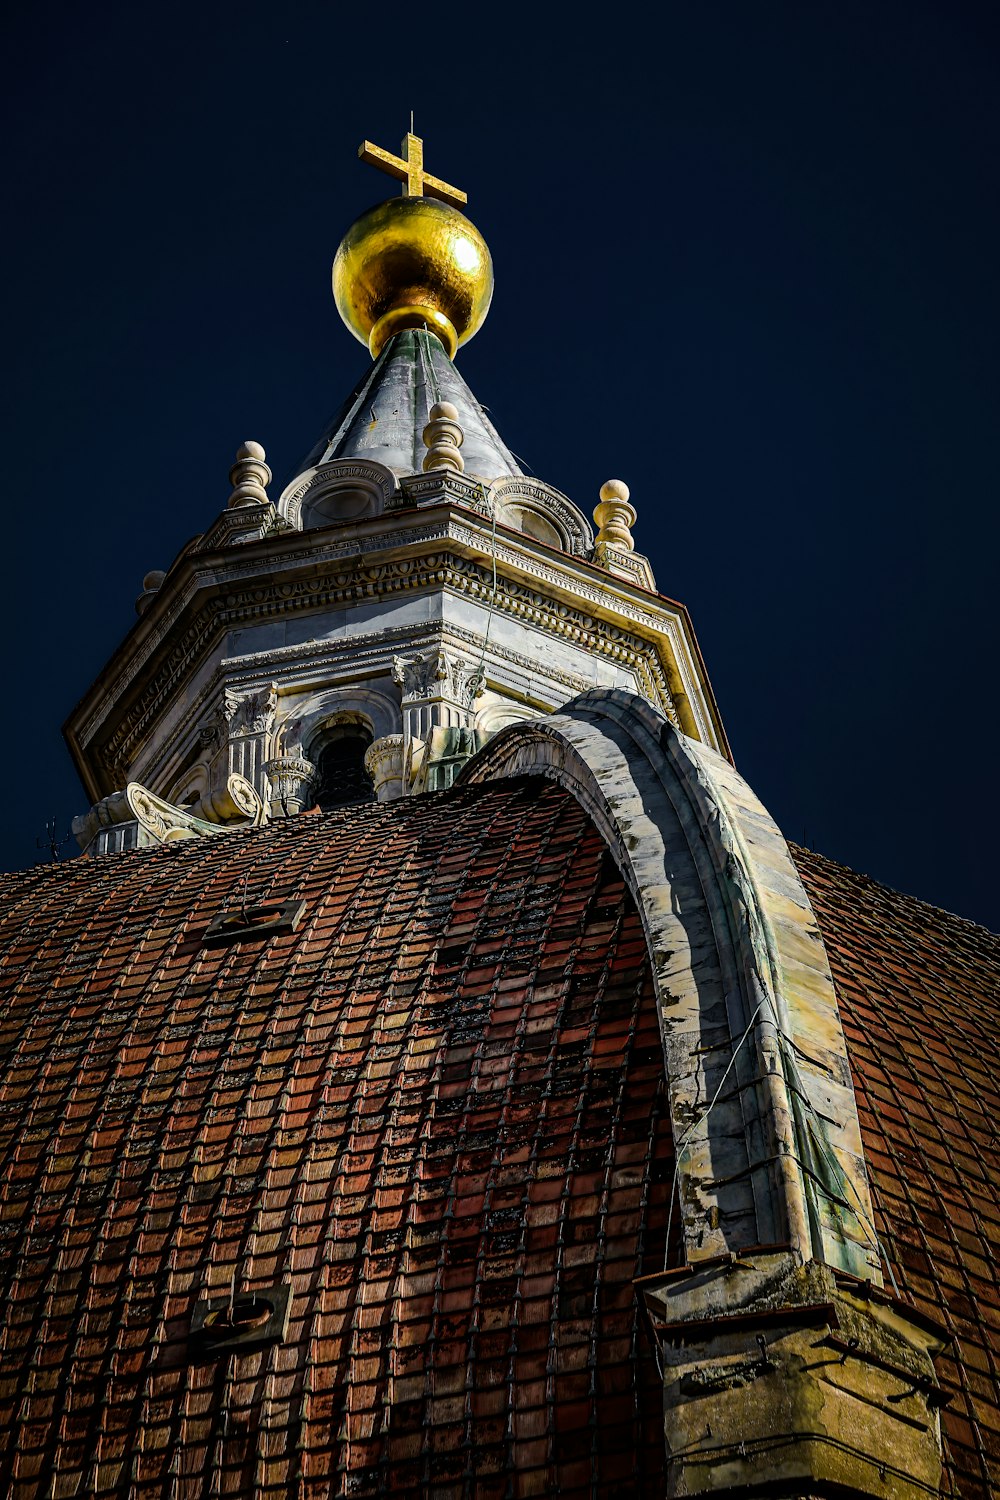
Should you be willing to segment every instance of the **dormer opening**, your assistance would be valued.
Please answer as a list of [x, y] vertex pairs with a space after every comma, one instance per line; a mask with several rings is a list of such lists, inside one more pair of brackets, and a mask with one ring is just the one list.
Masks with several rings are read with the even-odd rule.
[[312, 780], [313, 806], [325, 812], [352, 803], [374, 800], [374, 787], [372, 779], [364, 764], [364, 757], [373, 740], [371, 728], [358, 716], [344, 715], [326, 723], [309, 742], [306, 755], [316, 768]]

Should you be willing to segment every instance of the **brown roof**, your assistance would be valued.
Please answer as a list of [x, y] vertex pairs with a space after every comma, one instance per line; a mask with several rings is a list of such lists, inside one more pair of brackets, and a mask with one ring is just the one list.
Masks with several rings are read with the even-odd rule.
[[[533, 1493], [644, 1495], [663, 1491], [661, 1388], [636, 1315], [632, 1278], [662, 1266], [672, 1152], [651, 976], [637, 914], [598, 837], [573, 799], [546, 782], [528, 779], [293, 820], [261, 831], [25, 872], [0, 883], [0, 1036], [6, 1060], [0, 1102], [0, 1429], [17, 1426], [0, 1464], [0, 1493], [160, 1496], [173, 1480], [192, 1497], [214, 1469], [225, 1493], [317, 1496], [395, 1492], [495, 1495]], [[957, 1333], [940, 1373], [956, 1393], [944, 1416], [953, 1492], [982, 1497], [1000, 1471], [997, 1000], [1000, 939], [800, 849], [794, 852], [826, 938], [850, 1048], [881, 1236], [902, 1291]], [[287, 899], [306, 903], [295, 930], [212, 946], [207, 930], [216, 916]], [[270, 1295], [278, 1325], [288, 1286], [287, 1326], [277, 1347], [224, 1342], [234, 1289]], [[224, 1303], [215, 1338], [191, 1333], [203, 1313]]]
[[[0, 1429], [18, 1430], [0, 1465], [0, 1494], [161, 1495], [179, 1474], [182, 1494], [200, 1494], [207, 1471], [221, 1471], [223, 1493], [284, 1496], [408, 1492], [491, 1495], [543, 1493], [629, 1495], [663, 1491], [661, 1395], [654, 1363], [637, 1324], [633, 1277], [662, 1266], [672, 1150], [651, 976], [638, 916], [598, 836], [570, 795], [535, 779], [298, 819], [254, 833], [29, 871], [5, 881], [0, 930], [5, 1078], [2, 1088]], [[225, 1349], [191, 1333], [207, 1290], [227, 1300], [235, 1278], [237, 1293], [291, 1286], [286, 1336], [277, 1347]], [[306, 902], [297, 930], [222, 946], [205, 946], [206, 928], [219, 912], [295, 897]], [[254, 1320], [263, 1307], [237, 1298], [237, 1315]]]
[[954, 1343], [938, 1362], [939, 1376], [956, 1394], [943, 1412], [948, 1478], [954, 1493], [978, 1499], [1000, 1492], [1000, 937], [969, 922], [894, 891], [816, 854], [795, 847], [793, 854], [819, 920], [830, 960], [849, 1049], [880, 1238], [901, 1292], [954, 1333]]

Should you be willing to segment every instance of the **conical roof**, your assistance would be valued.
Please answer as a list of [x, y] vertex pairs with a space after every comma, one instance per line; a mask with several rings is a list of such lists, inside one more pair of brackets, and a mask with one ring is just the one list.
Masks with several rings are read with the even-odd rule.
[[422, 437], [432, 404], [446, 400], [458, 409], [458, 421], [464, 432], [463, 455], [466, 473], [485, 481], [522, 475], [522, 470], [499, 436], [479, 402], [434, 335], [422, 330], [403, 330], [391, 340], [343, 408], [296, 471], [338, 459], [363, 457], [381, 463], [399, 475], [420, 473], [427, 450]]

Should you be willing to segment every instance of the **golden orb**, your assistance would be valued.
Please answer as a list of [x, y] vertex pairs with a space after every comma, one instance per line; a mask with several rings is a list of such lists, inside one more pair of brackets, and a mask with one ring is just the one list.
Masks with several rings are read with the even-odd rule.
[[460, 211], [433, 198], [400, 196], [373, 207], [354, 222], [340, 244], [333, 265], [333, 292], [340, 316], [357, 338], [368, 346], [374, 359], [393, 335], [406, 328], [426, 328], [440, 339], [450, 357], [479, 330], [487, 314], [493, 291], [492, 259], [482, 234]]

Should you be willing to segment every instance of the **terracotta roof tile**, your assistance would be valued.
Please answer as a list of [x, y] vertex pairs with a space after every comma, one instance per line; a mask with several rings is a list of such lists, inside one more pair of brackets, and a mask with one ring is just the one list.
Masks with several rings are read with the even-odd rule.
[[889, 890], [814, 853], [793, 847], [792, 852], [816, 912], [828, 951], [850, 1053], [879, 1236], [901, 1291], [952, 1331], [956, 1341], [938, 1362], [940, 1377], [957, 1392], [943, 1413], [951, 1493], [977, 1499], [1000, 1492], [1000, 1070], [1000, 937], [948, 913]]
[[[594, 831], [569, 795], [531, 781], [458, 791], [384, 807], [359, 807], [212, 841], [28, 871], [4, 881], [0, 915], [0, 1034], [9, 1063], [0, 1095], [0, 1262], [4, 1306], [0, 1423], [19, 1422], [19, 1445], [0, 1462], [0, 1483], [14, 1494], [159, 1495], [175, 1475], [182, 1493], [198, 1493], [211, 1466], [222, 1494], [456, 1494], [560, 1493], [643, 1494], [662, 1487], [661, 1395], [653, 1361], [637, 1325], [631, 1279], [662, 1264], [671, 1151], [651, 982], [638, 918]], [[200, 1297], [233, 1288], [244, 1291], [291, 1283], [288, 1332], [280, 1345], [213, 1356], [191, 1340], [191, 1315]], [[221, 909], [301, 897], [307, 907], [297, 931], [218, 948], [203, 945], [205, 929]]]
[[[221, 1493], [329, 1495], [417, 1491], [438, 1496], [548, 1492], [628, 1495], [663, 1488], [659, 1380], [636, 1324], [632, 1278], [662, 1264], [671, 1149], [650, 976], [639, 921], [596, 835], [570, 797], [536, 781], [457, 791], [386, 807], [358, 807], [210, 842], [26, 872], [3, 881], [0, 911], [0, 1046], [7, 1063], [0, 1095], [0, 1271], [5, 1312], [0, 1363], [0, 1422], [18, 1423], [19, 1443], [0, 1463], [0, 1481], [14, 1494], [159, 1495], [173, 1474], [193, 1494], [213, 1467]], [[853, 1066], [881, 1239], [902, 1290], [956, 1333], [940, 1372], [957, 1394], [944, 1414], [951, 1492], [981, 1497], [1000, 1473], [1000, 1325], [997, 1030], [1000, 939], [799, 849], [794, 851], [827, 942]], [[234, 1285], [246, 1291], [291, 1283], [288, 1331], [282, 1344], [211, 1358], [191, 1342], [191, 1314], [200, 1297]], [[307, 901], [300, 928], [265, 940], [207, 948], [204, 931], [221, 909], [294, 898]]]

